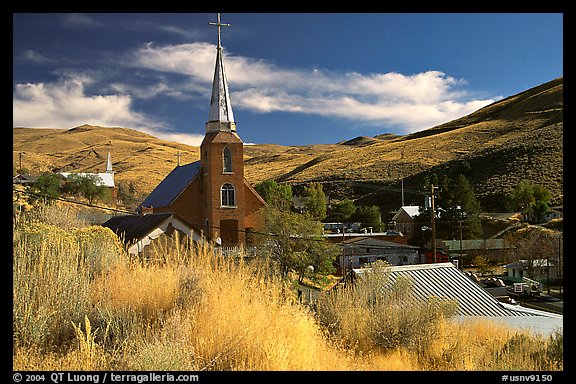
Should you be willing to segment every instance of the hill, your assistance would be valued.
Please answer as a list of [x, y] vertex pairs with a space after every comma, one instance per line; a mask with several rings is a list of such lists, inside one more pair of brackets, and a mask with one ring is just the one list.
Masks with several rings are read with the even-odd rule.
[[[523, 178], [550, 189], [554, 204], [561, 204], [563, 197], [563, 78], [559, 78], [494, 103], [462, 118], [428, 129], [403, 136], [384, 134], [373, 137], [360, 137], [336, 144], [297, 146], [284, 146], [272, 144], [245, 145], [245, 173], [248, 180], [253, 184], [272, 178], [278, 181], [292, 184], [295, 189], [310, 181], [322, 182], [325, 190], [332, 198], [353, 197], [361, 203], [379, 205], [383, 212], [397, 209], [401, 203], [400, 185], [402, 181], [405, 193], [405, 204], [422, 204], [421, 188], [423, 178], [433, 173], [451, 176], [463, 173], [473, 185], [484, 210], [499, 210], [502, 197], [510, 192]], [[19, 152], [24, 152], [22, 167], [33, 173], [49, 170], [54, 171], [104, 172], [108, 142], [112, 143], [113, 164], [117, 181], [132, 182], [140, 192], [148, 193], [176, 166], [179, 152], [182, 165], [199, 159], [199, 148], [167, 141], [127, 128], [108, 128], [85, 125], [67, 130], [49, 129], [13, 128], [13, 151], [14, 169], [17, 168]]]

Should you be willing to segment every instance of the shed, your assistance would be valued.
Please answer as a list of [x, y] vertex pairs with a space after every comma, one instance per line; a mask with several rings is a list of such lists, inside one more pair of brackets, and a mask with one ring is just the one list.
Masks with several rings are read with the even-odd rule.
[[416, 226], [415, 219], [420, 213], [420, 206], [402, 206], [395, 214], [392, 218], [393, 225], [395, 230], [403, 233], [406, 238], [411, 238], [414, 234]]

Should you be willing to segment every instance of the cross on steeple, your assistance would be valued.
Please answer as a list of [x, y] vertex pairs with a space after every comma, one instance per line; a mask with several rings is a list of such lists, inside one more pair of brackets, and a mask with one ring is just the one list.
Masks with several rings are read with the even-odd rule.
[[232, 110], [224, 66], [222, 58], [221, 37], [221, 26], [230, 26], [230, 24], [221, 23], [220, 13], [217, 13], [217, 23], [209, 23], [209, 25], [213, 25], [218, 27], [218, 42], [214, 76], [213, 80], [209, 119], [206, 125], [206, 132], [226, 131], [236, 133], [236, 127]]
[[216, 23], [212, 22], [209, 22], [209, 25], [213, 25], [218, 27], [218, 41], [217, 48], [220, 49], [221, 49], [221, 26], [226, 26], [230, 27], [231, 25], [232, 24], [225, 23], [221, 23], [221, 20], [220, 13], [217, 13], [217, 21]]

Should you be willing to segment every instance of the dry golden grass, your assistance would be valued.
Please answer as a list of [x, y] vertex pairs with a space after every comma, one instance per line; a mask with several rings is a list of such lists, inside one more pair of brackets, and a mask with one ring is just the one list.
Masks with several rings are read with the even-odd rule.
[[[213, 250], [180, 242], [166, 250], [166, 256], [145, 262], [132, 260], [118, 247], [116, 236], [106, 229], [87, 226], [65, 230], [24, 218], [14, 229], [13, 307], [14, 321], [13, 365], [15, 370], [116, 370], [321, 371], [491, 370], [562, 370], [562, 336], [548, 339], [492, 323], [453, 323], [441, 317], [427, 316], [429, 324], [422, 323], [422, 314], [434, 314], [433, 307], [414, 312], [407, 311], [391, 316], [378, 312], [366, 313], [350, 299], [339, 307], [340, 330], [324, 326], [314, 311], [298, 302], [289, 282], [278, 278], [272, 265], [263, 260], [256, 262], [241, 257], [215, 257]], [[377, 339], [364, 324], [378, 325], [373, 319], [386, 320], [391, 327], [376, 328], [382, 332]], [[412, 333], [385, 333], [395, 329], [412, 329]], [[397, 343], [398, 335], [403, 335], [409, 343]], [[394, 327], [394, 318], [402, 323]], [[402, 295], [402, 288], [395, 295]]]

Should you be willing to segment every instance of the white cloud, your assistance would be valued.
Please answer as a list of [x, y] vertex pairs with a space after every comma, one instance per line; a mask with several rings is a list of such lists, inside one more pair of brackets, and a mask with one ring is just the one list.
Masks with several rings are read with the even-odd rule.
[[174, 133], [166, 126], [143, 114], [138, 113], [131, 110], [131, 97], [126, 95], [105, 95], [87, 96], [84, 91], [84, 84], [81, 78], [61, 80], [55, 83], [16, 84], [13, 96], [13, 127], [20, 127], [62, 128], [67, 129], [85, 124], [89, 124], [107, 127], [127, 127], [134, 128], [164, 140], [174, 141], [191, 145], [201, 145], [202, 135]]
[[130, 110], [131, 98], [125, 95], [91, 96], [84, 95], [84, 85], [80, 79], [69, 79], [57, 83], [17, 84], [14, 91], [13, 100], [13, 122], [14, 126], [32, 127], [36, 126], [51, 127], [67, 127], [90, 122], [96, 122], [100, 125], [110, 126], [139, 125], [144, 120], [144, 116]]
[[[381, 74], [337, 73], [314, 68], [308, 71], [284, 69], [265, 61], [225, 54], [224, 62], [231, 92], [233, 106], [237, 109], [247, 109], [260, 114], [279, 111], [310, 114], [350, 120], [355, 123], [399, 127], [406, 133], [428, 128], [461, 117], [495, 101], [494, 99], [473, 99], [462, 87], [467, 83], [463, 80], [454, 78], [436, 70], [407, 75], [393, 72]], [[189, 75], [194, 81], [209, 84], [212, 80], [216, 46], [205, 43], [189, 44], [157, 47], [151, 43], [134, 53], [132, 65], [149, 69]]]
[[[264, 61], [228, 54], [224, 48], [224, 59], [234, 110], [243, 109], [258, 113], [285, 112], [315, 115], [347, 120], [356, 125], [371, 125], [383, 131], [393, 128], [400, 133], [408, 133], [428, 128], [464, 116], [496, 100], [474, 98], [464, 89], [465, 81], [448, 76], [442, 72], [434, 70], [408, 75], [394, 72], [369, 74], [331, 72], [316, 68], [305, 70], [286, 69]], [[199, 146], [202, 136], [177, 133], [166, 124], [142, 113], [133, 110], [133, 99], [149, 100], [164, 97], [181, 100], [196, 97], [205, 98], [207, 109], [215, 59], [215, 45], [206, 43], [157, 46], [153, 43], [147, 43], [135, 51], [114, 59], [114, 71], [95, 70], [73, 71], [63, 68], [58, 70], [64, 79], [51, 83], [16, 84], [13, 93], [13, 126], [69, 128], [87, 123], [96, 125], [129, 127], [143, 131], [163, 139]], [[27, 53], [29, 60], [47, 60], [31, 51]], [[91, 21], [75, 16], [74, 23], [87, 25]], [[85, 87], [89, 84], [96, 90], [96, 94], [87, 94]], [[158, 72], [152, 75], [142, 70]], [[111, 80], [113, 76], [121, 81]]]

